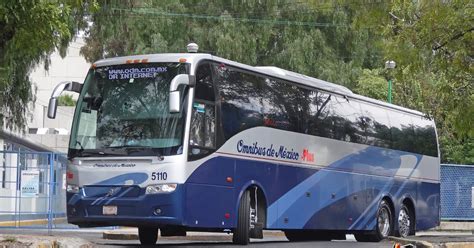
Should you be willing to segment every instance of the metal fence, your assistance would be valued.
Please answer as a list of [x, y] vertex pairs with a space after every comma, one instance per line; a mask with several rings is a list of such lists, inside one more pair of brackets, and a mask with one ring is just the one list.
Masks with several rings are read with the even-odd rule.
[[440, 173], [441, 187], [441, 220], [474, 220], [474, 165], [464, 165], [442, 164]]
[[60, 220], [65, 221], [65, 210], [66, 202], [65, 187], [66, 159], [64, 155], [55, 153], [47, 152], [7, 151], [0, 151], [0, 227], [14, 228], [46, 228], [50, 231]]

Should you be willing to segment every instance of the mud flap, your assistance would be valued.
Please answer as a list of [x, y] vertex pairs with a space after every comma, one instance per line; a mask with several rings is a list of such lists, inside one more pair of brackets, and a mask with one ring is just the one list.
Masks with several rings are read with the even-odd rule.
[[261, 239], [263, 239], [263, 223], [259, 222], [255, 223], [254, 224], [254, 229], [253, 227], [250, 231], [250, 238]]

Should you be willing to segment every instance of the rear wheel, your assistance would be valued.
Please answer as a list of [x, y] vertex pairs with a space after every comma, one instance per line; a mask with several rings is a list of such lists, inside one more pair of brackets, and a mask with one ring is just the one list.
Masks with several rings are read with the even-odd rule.
[[240, 201], [238, 212], [237, 226], [234, 230], [233, 235], [233, 244], [246, 245], [249, 243], [250, 233], [250, 221], [251, 217], [250, 212], [250, 192], [248, 190], [244, 192]]
[[357, 241], [362, 242], [378, 242], [388, 237], [392, 233], [393, 229], [393, 222], [392, 213], [388, 204], [385, 200], [382, 200], [379, 206], [376, 217], [376, 224], [375, 231], [371, 233], [366, 234], [368, 233], [354, 234]]
[[156, 244], [158, 237], [158, 228], [143, 227], [139, 227], [138, 229], [139, 239], [141, 244], [144, 245], [152, 245]]
[[406, 205], [402, 205], [402, 207], [398, 215], [398, 231], [397, 236], [404, 237], [414, 234], [414, 226], [415, 220], [414, 215]]

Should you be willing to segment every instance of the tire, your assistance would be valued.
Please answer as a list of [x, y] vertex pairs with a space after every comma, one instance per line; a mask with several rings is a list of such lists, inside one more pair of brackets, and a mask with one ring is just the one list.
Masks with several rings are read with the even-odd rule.
[[233, 235], [233, 243], [236, 244], [241, 245], [245, 245], [249, 244], [250, 232], [250, 191], [246, 190], [243, 194], [241, 198], [239, 207], [238, 212], [237, 226], [234, 230]]
[[358, 242], [378, 242], [386, 238], [392, 234], [393, 230], [393, 216], [388, 203], [384, 200], [382, 200], [377, 211], [376, 220], [376, 226], [374, 232], [370, 233], [362, 233], [354, 234], [355, 238]]
[[140, 243], [143, 245], [155, 245], [157, 241], [158, 237], [158, 228], [143, 227], [139, 227], [138, 230]]
[[413, 212], [405, 205], [402, 205], [397, 218], [398, 224], [398, 229], [396, 235], [396, 236], [401, 237], [406, 237], [410, 235], [414, 235], [415, 231], [415, 220]]

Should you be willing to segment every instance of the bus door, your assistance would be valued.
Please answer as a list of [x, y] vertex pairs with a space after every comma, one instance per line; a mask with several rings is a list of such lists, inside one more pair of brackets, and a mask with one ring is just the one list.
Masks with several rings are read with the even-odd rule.
[[217, 127], [218, 120], [217, 116], [216, 95], [213, 81], [211, 64], [206, 62], [199, 65], [196, 71], [196, 84], [193, 104], [189, 138], [188, 161], [195, 161], [198, 167], [192, 174], [187, 182], [186, 197], [186, 217], [188, 226], [203, 227], [230, 227], [232, 221], [229, 217], [233, 211], [233, 187], [226, 179], [233, 170], [233, 163], [228, 159], [219, 157], [215, 158], [208, 158], [217, 148]]

